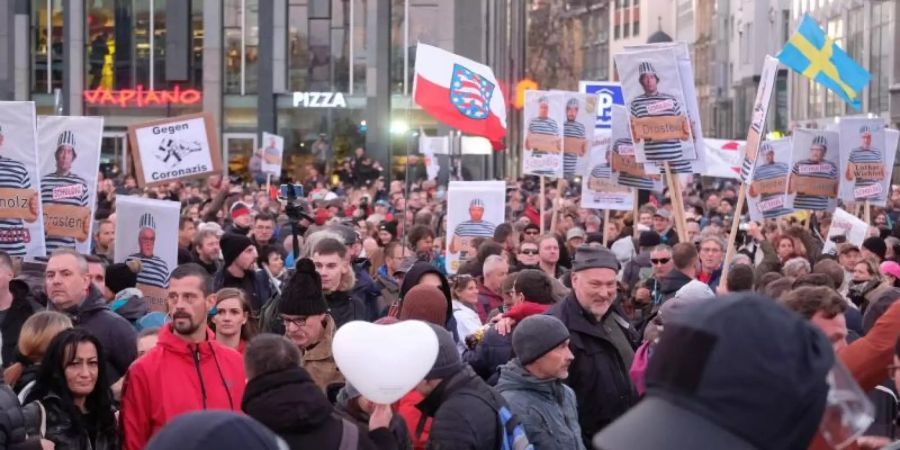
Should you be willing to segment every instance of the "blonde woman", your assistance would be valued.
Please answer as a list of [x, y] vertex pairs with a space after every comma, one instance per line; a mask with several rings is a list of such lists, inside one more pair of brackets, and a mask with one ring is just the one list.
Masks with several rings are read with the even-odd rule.
[[41, 311], [28, 318], [23, 324], [17, 343], [20, 360], [5, 369], [3, 375], [5, 383], [13, 388], [18, 395], [21, 403], [34, 386], [40, 363], [50, 343], [55, 336], [64, 330], [74, 328], [70, 318], [64, 314], [52, 311]]

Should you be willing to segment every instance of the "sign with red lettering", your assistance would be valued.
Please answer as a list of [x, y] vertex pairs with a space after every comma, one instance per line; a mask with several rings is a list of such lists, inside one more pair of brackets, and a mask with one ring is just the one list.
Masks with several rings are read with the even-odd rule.
[[183, 89], [177, 85], [170, 90], [145, 90], [143, 86], [139, 85], [134, 89], [112, 90], [101, 88], [83, 91], [84, 100], [86, 104], [92, 106], [145, 107], [152, 106], [189, 105], [198, 104], [202, 98], [202, 93], [195, 89]]

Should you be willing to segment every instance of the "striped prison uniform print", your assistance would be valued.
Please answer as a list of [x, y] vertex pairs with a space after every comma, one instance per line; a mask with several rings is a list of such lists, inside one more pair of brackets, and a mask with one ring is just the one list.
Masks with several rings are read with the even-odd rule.
[[[753, 174], [753, 181], [775, 179], [788, 177], [788, 164], [775, 162], [770, 164], [765, 163], [758, 165]], [[775, 208], [763, 212], [763, 218], [773, 218], [790, 213], [790, 210], [783, 207]], [[761, 194], [758, 202], [763, 202], [784, 196], [784, 194]]]
[[[830, 198], [825, 196], [819, 196], [800, 194], [796, 194], [793, 205], [794, 209], [819, 210], [827, 210]], [[838, 169], [831, 161], [824, 161], [817, 162], [810, 159], [806, 159], [794, 164], [792, 171], [793, 175], [801, 175], [801, 167], [809, 165], [819, 165], [823, 164], [831, 167], [826, 173], [819, 172], [803, 174], [803, 176], [827, 179], [836, 179], [838, 176]]]
[[[573, 138], [586, 139], [585, 126], [579, 122], [567, 120], [563, 126], [563, 133], [565, 138]], [[578, 156], [573, 153], [564, 153], [563, 167], [564, 171], [564, 176], [571, 177], [575, 175], [578, 160]]]
[[[9, 219], [0, 219], [0, 251], [4, 251], [11, 256], [25, 256], [26, 252], [25, 244], [28, 235], [22, 219], [13, 218]], [[0, 156], [0, 188], [15, 189], [31, 189], [31, 184], [30, 177], [26, 168], [22, 163], [9, 158]]]
[[[639, 189], [652, 190], [654, 189], [654, 182], [648, 177], [640, 177], [629, 174], [618, 172], [618, 184], [622, 186], [630, 187]], [[625, 138], [620, 138], [615, 141], [612, 148], [612, 151], [620, 155], [622, 154], [620, 149], [625, 146], [633, 146], [632, 140]], [[627, 156], [634, 157], [633, 153], [632, 155], [624, 155]]]
[[[856, 164], [879, 163], [883, 163], [882, 153], [878, 150], [874, 149], [864, 149], [860, 147], [852, 150], [849, 156], [849, 162]], [[855, 184], [854, 188], [862, 188], [880, 184], [882, 180], [871, 180], [859, 179], [855, 179]], [[858, 197], [854, 196], [856, 200], [879, 200], [885, 197], [883, 192], [875, 196], [865, 197]]]
[[[658, 93], [652, 94], [642, 94], [634, 98], [631, 103], [630, 109], [632, 117], [639, 118], [665, 116], [676, 116], [682, 114], [682, 107], [674, 96]], [[682, 158], [682, 143], [678, 140], [660, 140], [658, 141], [648, 141], [644, 143], [644, 152], [648, 161], [654, 162], [659, 161], [674, 161]], [[673, 166], [673, 172], [678, 173]]]
[[[54, 204], [87, 207], [89, 206], [89, 196], [87, 184], [82, 178], [77, 175], [70, 173], [66, 175], [57, 175], [53, 173], [42, 178], [41, 183], [41, 199], [42, 205], [47, 205]], [[75, 244], [75, 239], [70, 237], [46, 236], [46, 244], [47, 256], [57, 249], [66, 247], [70, 248], [74, 248]], [[75, 191], [75, 194], [60, 193], [68, 189]], [[77, 186], [80, 186], [80, 193], [77, 193], [78, 189]], [[53, 194], [57, 192], [56, 196]]]
[[129, 256], [128, 259], [136, 259], [140, 260], [142, 264], [142, 268], [137, 277], [137, 283], [153, 286], [165, 289], [169, 287], [169, 270], [165, 261], [154, 255], [146, 257], [138, 253]]

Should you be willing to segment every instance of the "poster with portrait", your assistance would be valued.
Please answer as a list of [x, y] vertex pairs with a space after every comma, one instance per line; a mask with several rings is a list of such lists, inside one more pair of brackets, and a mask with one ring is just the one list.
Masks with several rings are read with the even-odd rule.
[[698, 159], [685, 91], [678, 59], [678, 49], [673, 46], [662, 46], [615, 54], [615, 60], [619, 76], [621, 80], [630, 122], [636, 157], [639, 162], [669, 163], [675, 173], [693, 170], [689, 161]]
[[759, 145], [759, 151], [753, 167], [748, 173], [747, 199], [751, 220], [760, 221], [789, 214], [793, 211], [787, 207], [787, 183], [789, 171], [792, 166], [792, 149], [790, 137], [772, 141], [765, 141]]
[[834, 211], [837, 204], [840, 166], [839, 138], [837, 132], [811, 129], [795, 129], [791, 138], [792, 150], [792, 168], [789, 176], [787, 208], [798, 210], [819, 211]]
[[611, 142], [611, 133], [607, 130], [596, 130], [594, 136], [588, 162], [589, 172], [582, 177], [582, 193], [580, 201], [582, 208], [618, 210], [633, 210], [634, 195], [634, 189], [617, 185], [612, 178], [609, 162], [609, 149]]
[[842, 243], [847, 242], [857, 246], [861, 246], [866, 237], [869, 225], [859, 218], [841, 208], [836, 208], [833, 214], [832, 219], [827, 238], [823, 246], [823, 254], [834, 253], [838, 242]]
[[39, 116], [37, 122], [37, 139], [40, 173], [41, 199], [45, 238], [46, 256], [60, 248], [73, 248], [81, 254], [90, 254], [94, 210], [96, 206], [96, 189], [104, 118], [100, 117], [62, 116]]
[[845, 203], [868, 203], [874, 206], [884, 206], [890, 189], [890, 181], [893, 161], [888, 162], [888, 156], [893, 157], [895, 152], [886, 150], [885, 125], [882, 119], [853, 118], [843, 118], [839, 124], [840, 140], [841, 181], [839, 197]]
[[140, 187], [165, 183], [176, 180], [205, 177], [213, 173], [221, 173], [222, 169], [221, 155], [216, 130], [211, 113], [197, 113], [143, 123], [129, 126], [128, 131], [131, 154], [135, 164], [135, 174]]
[[747, 142], [742, 151], [741, 164], [741, 180], [745, 182], [749, 180], [751, 169], [755, 164], [758, 157], [760, 145], [765, 127], [766, 119], [778, 68], [778, 60], [766, 54], [761, 73], [752, 113], [751, 122], [747, 136]]
[[523, 129], [524, 134], [523, 147], [523, 175], [529, 175], [556, 177], [562, 176], [563, 171], [563, 125], [566, 121], [565, 98], [564, 94], [560, 92], [530, 90], [525, 92], [525, 101], [523, 115], [524, 124]]
[[461, 265], [475, 257], [477, 248], [472, 241], [479, 238], [492, 239], [496, 226], [505, 221], [505, 201], [506, 185], [504, 181], [451, 181], [448, 188], [447, 199], [447, 210], [448, 214], [447, 225], [448, 236], [446, 244], [446, 269], [449, 274], [455, 274]]
[[584, 174], [588, 163], [588, 155], [595, 130], [595, 124], [599, 98], [595, 95], [566, 91], [552, 91], [553, 94], [562, 94], [565, 107], [565, 120], [563, 124], [563, 177], [570, 179]]
[[169, 284], [169, 275], [177, 266], [177, 240], [180, 210], [180, 202], [150, 199], [133, 196], [117, 196], [116, 200], [117, 222], [116, 220], [115, 262], [124, 262], [131, 259], [141, 260], [141, 269], [137, 278], [137, 286], [142, 292], [152, 311], [166, 312], [166, 295]]
[[262, 137], [263, 146], [260, 150], [261, 164], [261, 169], [262, 173], [277, 177], [281, 176], [284, 144], [284, 138], [279, 135], [263, 132]]
[[651, 163], [641, 163], [637, 161], [635, 147], [632, 141], [628, 111], [623, 106], [613, 105], [612, 114], [613, 119], [608, 157], [612, 183], [623, 187], [658, 191], [662, 191], [662, 179], [656, 166]]
[[34, 102], [25, 102], [1, 101], [0, 106], [0, 250], [14, 257], [33, 259], [45, 255], [45, 248], [40, 197], [41, 188], [40, 183], [39, 161], [36, 143], [36, 120]]

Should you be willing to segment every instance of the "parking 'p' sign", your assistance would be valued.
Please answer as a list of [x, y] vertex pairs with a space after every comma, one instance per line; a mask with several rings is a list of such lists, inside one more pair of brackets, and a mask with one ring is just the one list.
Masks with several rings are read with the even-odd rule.
[[610, 129], [612, 122], [612, 105], [624, 105], [624, 100], [622, 90], [620, 83], [612, 82], [579, 81], [579, 91], [585, 93], [599, 96], [596, 122], [595, 129]]

